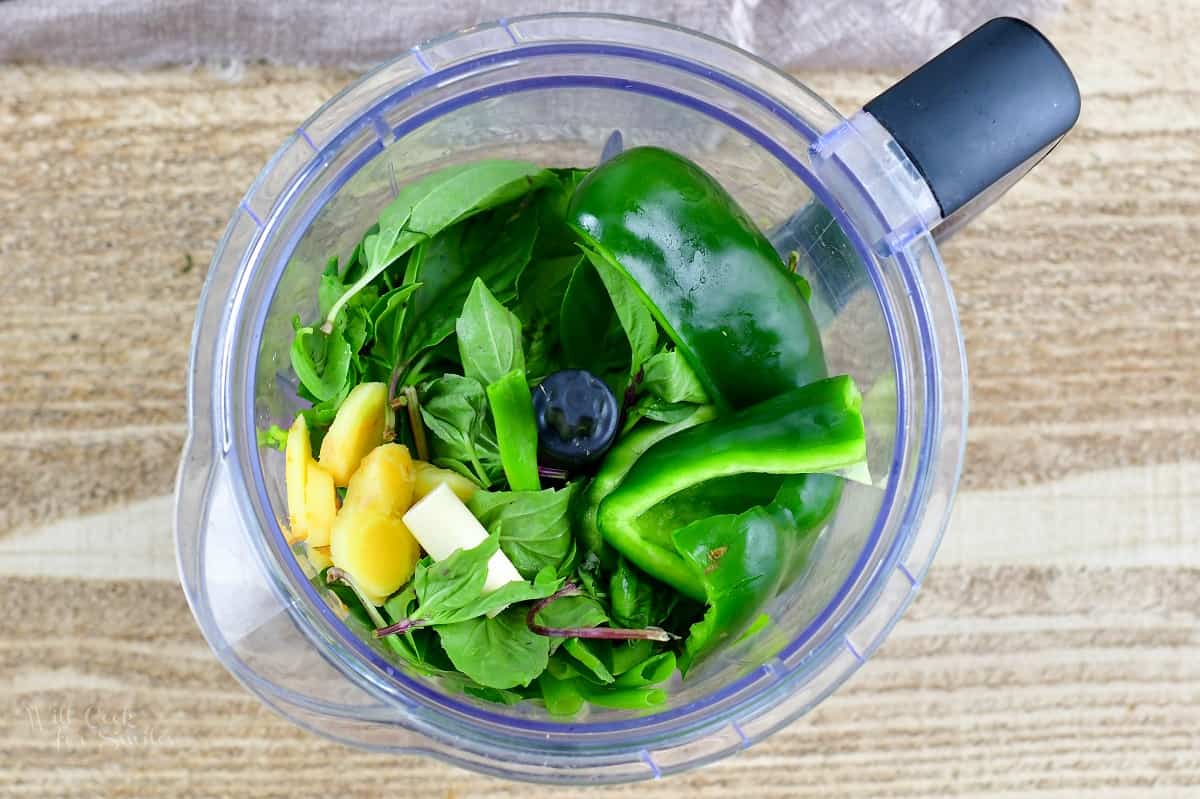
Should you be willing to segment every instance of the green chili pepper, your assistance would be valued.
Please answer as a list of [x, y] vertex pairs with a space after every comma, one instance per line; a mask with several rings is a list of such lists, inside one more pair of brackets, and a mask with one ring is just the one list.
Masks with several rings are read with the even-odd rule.
[[710, 175], [683, 157], [658, 148], [642, 147], [625, 151], [593, 170], [574, 192], [566, 218], [589, 245], [629, 277], [644, 296], [660, 324], [687, 359], [715, 403], [723, 409], [746, 407], [827, 376], [819, 333], [802, 291], [766, 238], [734, 200]]
[[497, 441], [503, 469], [511, 489], [515, 491], [537, 491], [541, 489], [538, 472], [537, 453], [538, 439], [531, 394], [523, 370], [513, 370], [487, 386], [486, 392], [495, 424]]
[[607, 542], [642, 570], [672, 586], [685, 595], [701, 602], [709, 598], [703, 571], [681, 556], [672, 537], [677, 526], [657, 524], [651, 509], [668, 498], [711, 480], [752, 473], [784, 475], [829, 472], [853, 466], [865, 459], [865, 434], [859, 408], [861, 398], [849, 376], [825, 379], [743, 410], [672, 435], [647, 448], [628, 470], [622, 482], [601, 502], [597, 515], [598, 528]]

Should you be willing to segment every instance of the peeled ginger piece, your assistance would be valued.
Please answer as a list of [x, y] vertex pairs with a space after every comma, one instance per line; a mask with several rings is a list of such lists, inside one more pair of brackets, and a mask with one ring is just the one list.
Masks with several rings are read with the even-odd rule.
[[395, 444], [385, 444], [370, 451], [349, 480], [345, 500], [332, 526], [330, 551], [333, 564], [347, 573], [368, 598], [379, 605], [411, 578], [420, 555], [420, 546], [401, 518], [411, 505], [415, 475], [412, 459], [406, 447]]

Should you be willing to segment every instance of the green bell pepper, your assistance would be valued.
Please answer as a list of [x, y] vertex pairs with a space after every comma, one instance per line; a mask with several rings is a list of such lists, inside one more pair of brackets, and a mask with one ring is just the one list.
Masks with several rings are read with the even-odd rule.
[[694, 600], [707, 601], [709, 593], [703, 572], [681, 555], [672, 536], [680, 526], [652, 511], [661, 502], [696, 487], [713, 480], [753, 474], [784, 475], [831, 472], [858, 465], [866, 458], [865, 433], [859, 409], [861, 398], [852, 380], [845, 375], [820, 381], [773, 398], [746, 409], [671, 435], [649, 447], [628, 469], [619, 484], [600, 502], [595, 521], [605, 540], [636, 566]]
[[820, 529], [836, 507], [841, 492], [842, 478], [833, 475], [807, 474], [787, 478], [772, 503], [750, 509], [738, 515], [721, 515], [699, 520], [675, 531], [672, 537], [675, 548], [701, 576], [709, 606], [703, 619], [691, 627], [679, 663], [684, 674], [694, 662], [721, 644], [737, 638], [759, 618], [763, 606], [799, 575]]
[[586, 507], [581, 519], [581, 537], [586, 549], [595, 553], [610, 568], [615, 566], [615, 559], [611, 550], [606, 544], [597, 524], [597, 513], [600, 502], [617, 487], [640, 456], [653, 445], [679, 432], [712, 420], [716, 417], [716, 410], [711, 406], [697, 406], [693, 412], [682, 420], [676, 422], [639, 426], [623, 438], [610, 450], [589, 486], [585, 500]]
[[693, 368], [712, 400], [723, 410], [743, 408], [827, 376], [819, 333], [802, 291], [762, 233], [726, 191], [696, 164], [661, 148], [641, 147], [627, 150], [594, 169], [574, 191], [566, 219], [589, 245], [631, 279], [648, 303], [657, 320]]

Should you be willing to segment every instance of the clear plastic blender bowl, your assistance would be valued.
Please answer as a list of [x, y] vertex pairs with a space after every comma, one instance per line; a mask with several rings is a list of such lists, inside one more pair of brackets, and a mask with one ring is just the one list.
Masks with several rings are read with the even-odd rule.
[[[965, 359], [954, 303], [932, 233], [976, 210], [1044, 151], [1050, 140], [1029, 144], [971, 197], [947, 201], [915, 138], [900, 147], [884, 113], [861, 112], [849, 121], [795, 81], [741, 50], [673, 27], [624, 18], [564, 15], [502, 21], [423, 45], [367, 75], [326, 104], [285, 142], [243, 198], [214, 257], [199, 308], [191, 357], [190, 432], [178, 483], [176, 530], [181, 581], [203, 633], [222, 662], [249, 690], [293, 722], [336, 740], [378, 751], [428, 754], [477, 770], [528, 781], [617, 782], [671, 774], [740, 751], [807, 712], [852, 674], [879, 645], [918, 589], [943, 531], [962, 460], [966, 415]], [[667, 705], [644, 713], [593, 708], [574, 720], [554, 719], [532, 702], [507, 707], [463, 696], [394, 662], [368, 631], [345, 624], [284, 540], [280, 521], [286, 514], [282, 454], [258, 446], [255, 429], [287, 424], [301, 406], [288, 358], [293, 318], [315, 319], [318, 277], [331, 254], [345, 258], [401, 185], [445, 165], [490, 157], [516, 157], [555, 166], [592, 166], [615, 130], [627, 146], [653, 144], [680, 152], [716, 176], [784, 252], [795, 250], [810, 284], [831, 374], [850, 373], [864, 393], [871, 484], [848, 483], [838, 511], [819, 539], [806, 575], [768, 609], [773, 624], [670, 685]]]

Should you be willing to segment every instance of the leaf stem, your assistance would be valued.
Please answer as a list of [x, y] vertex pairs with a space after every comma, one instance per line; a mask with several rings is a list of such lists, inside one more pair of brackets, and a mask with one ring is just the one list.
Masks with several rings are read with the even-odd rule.
[[430, 453], [424, 425], [420, 411], [419, 398], [415, 387], [410, 385], [404, 388], [405, 403], [418, 455], [421, 460], [429, 461]]
[[369, 600], [347, 572], [337, 567], [331, 567], [326, 571], [325, 578], [326, 582], [340, 582], [349, 587], [356, 595], [374, 624], [378, 627], [387, 627], [387, 622], [379, 612], [374, 603]]
[[563, 587], [550, 596], [536, 602], [529, 609], [526, 619], [527, 625], [532, 632], [539, 635], [556, 638], [577, 638], [619, 640], [645, 640], [663, 642], [669, 642], [679, 637], [657, 627], [650, 627], [642, 629], [633, 629], [602, 627], [578, 628], [563, 628], [547, 627], [536, 622], [537, 615], [548, 606], [560, 598], [582, 594], [581, 588], [572, 583], [566, 583]]
[[421, 627], [427, 626], [428, 622], [421, 619], [406, 618], [398, 622], [375, 629], [374, 634], [376, 638], [382, 638], [389, 635], [402, 634]]

